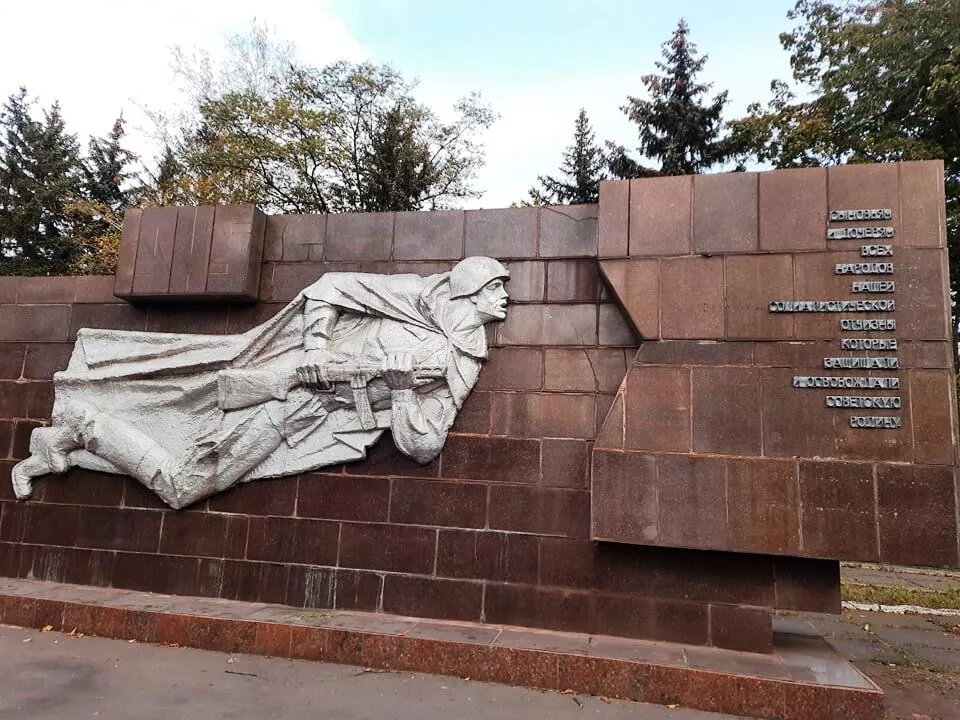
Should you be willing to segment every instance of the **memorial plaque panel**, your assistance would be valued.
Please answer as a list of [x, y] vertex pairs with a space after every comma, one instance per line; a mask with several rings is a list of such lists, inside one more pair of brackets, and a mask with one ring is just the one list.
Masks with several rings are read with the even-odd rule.
[[[940, 467], [950, 476], [957, 457], [958, 429], [944, 235], [941, 162], [882, 165], [853, 165], [827, 169], [826, 206], [815, 202], [824, 185], [821, 174], [778, 171], [760, 174], [760, 251], [749, 243], [718, 243], [710, 248], [724, 253], [722, 295], [713, 290], [705, 272], [693, 282], [676, 271], [697, 260], [683, 254], [659, 259], [660, 283], [648, 279], [646, 287], [658, 287], [661, 339], [647, 342], [618, 392], [624, 411], [607, 415], [600, 438], [625, 438], [624, 452], [643, 451], [655, 459], [670, 457], [734, 464], [765, 459], [818, 463], [817, 488], [835, 496], [817, 501], [781, 478], [767, 484], [760, 470], [728, 484], [713, 502], [725, 522], [706, 533], [688, 527], [703, 522], [703, 508], [696, 502], [664, 502], [687, 491], [663, 482], [695, 487], [683, 472], [659, 478], [658, 493], [644, 495], [643, 516], [649, 519], [652, 503], [658, 506], [656, 535], [617, 534], [617, 527], [630, 527], [629, 508], [638, 492], [623, 475], [608, 479], [609, 459], [593, 468], [593, 537], [601, 540], [734, 551], [746, 548], [742, 538], [749, 537], [749, 551], [816, 558], [957, 565], [960, 561], [957, 539], [958, 491], [937, 479], [938, 502], [925, 505], [926, 519], [895, 494], [896, 474], [883, 469]], [[735, 228], [731, 215], [757, 212], [728, 203], [698, 203], [695, 190], [694, 250], [698, 250], [697, 227]], [[773, 537], [765, 543], [761, 515], [739, 510], [743, 503], [775, 507], [782, 524], [802, 528], [796, 543]], [[642, 305], [627, 273], [605, 273], [628, 313]], [[776, 218], [793, 218], [802, 237], [774, 239], [774, 231], [789, 236], [792, 229]], [[658, 178], [644, 180], [645, 195], [656, 198]], [[878, 506], [877, 477], [887, 477], [883, 501]], [[898, 501], [915, 524], [895, 519]], [[735, 356], [716, 350], [734, 342], [742, 351]], [[725, 326], [708, 321], [721, 307]], [[619, 243], [601, 232], [600, 246]], [[759, 524], [754, 530], [730, 525], [743, 522]], [[811, 238], [810, 229], [819, 227], [819, 242]], [[646, 206], [644, 217], [656, 217], [656, 211]], [[616, 509], [616, 523], [603, 517]], [[686, 466], [671, 458], [669, 468]]]

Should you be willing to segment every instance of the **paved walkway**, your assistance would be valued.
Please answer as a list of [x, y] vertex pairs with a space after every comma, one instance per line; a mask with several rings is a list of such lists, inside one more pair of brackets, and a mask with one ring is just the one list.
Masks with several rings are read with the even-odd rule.
[[5, 719], [56, 720], [90, 718], [136, 718], [140, 720], [239, 720], [336, 718], [343, 720], [477, 720], [602, 718], [606, 720], [720, 720], [731, 716], [647, 704], [538, 691], [426, 674], [366, 671], [359, 667], [175, 648], [90, 637], [75, 636], [0, 625], [0, 717]]
[[[960, 618], [930, 615], [896, 614], [845, 609], [840, 616], [816, 615], [797, 615], [792, 618], [810, 621], [828, 640], [840, 655], [849, 659], [884, 690], [887, 720], [960, 720]], [[886, 574], [887, 583], [898, 581]]]

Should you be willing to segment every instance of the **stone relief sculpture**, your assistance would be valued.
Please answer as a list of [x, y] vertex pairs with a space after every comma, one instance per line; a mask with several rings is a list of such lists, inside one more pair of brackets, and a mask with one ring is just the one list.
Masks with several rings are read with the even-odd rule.
[[133, 476], [173, 508], [181, 508], [240, 482], [283, 476], [365, 458], [367, 449], [389, 428], [398, 449], [418, 462], [427, 463], [439, 454], [457, 413], [476, 382], [487, 351], [484, 324], [506, 318], [508, 269], [492, 258], [470, 256], [448, 272], [431, 276], [328, 273], [304, 290], [272, 319], [240, 335], [216, 336], [80, 329], [68, 369], [55, 375], [55, 398], [51, 426], [33, 430], [29, 458], [15, 465], [11, 476], [18, 500], [30, 497], [33, 477], [78, 467]]

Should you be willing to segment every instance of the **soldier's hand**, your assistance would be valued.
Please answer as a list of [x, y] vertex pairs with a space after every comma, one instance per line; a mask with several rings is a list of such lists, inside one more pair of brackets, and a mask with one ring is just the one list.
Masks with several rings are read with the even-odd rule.
[[296, 372], [299, 383], [303, 386], [314, 389], [326, 390], [330, 388], [330, 383], [327, 379], [322, 367], [317, 364], [306, 364], [297, 368]]
[[416, 375], [414, 369], [413, 357], [410, 353], [398, 352], [387, 354], [383, 361], [383, 369], [382, 376], [388, 387], [392, 390], [403, 390], [413, 388], [416, 383]]

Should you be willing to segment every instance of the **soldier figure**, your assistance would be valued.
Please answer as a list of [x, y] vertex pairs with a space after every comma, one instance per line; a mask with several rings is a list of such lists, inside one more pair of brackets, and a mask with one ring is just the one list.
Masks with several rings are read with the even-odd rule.
[[459, 262], [450, 272], [431, 276], [328, 273], [308, 287], [272, 319], [238, 336], [205, 336], [81, 329], [69, 367], [54, 377], [56, 395], [51, 426], [33, 431], [30, 457], [13, 467], [12, 479], [18, 499], [30, 497], [32, 478], [76, 466], [131, 475], [159, 495], [170, 507], [181, 508], [242, 481], [288, 475], [364, 458], [368, 447], [389, 427], [399, 450], [423, 464], [438, 456], [457, 413], [474, 385], [487, 350], [484, 324], [506, 317], [508, 269], [491, 258], [471, 257]]

